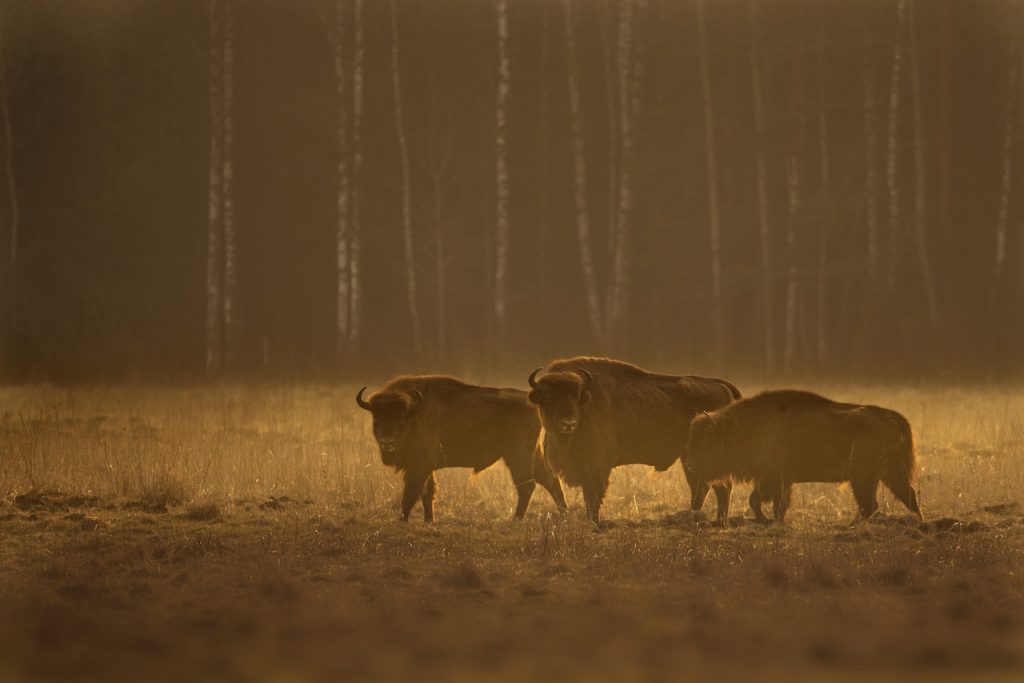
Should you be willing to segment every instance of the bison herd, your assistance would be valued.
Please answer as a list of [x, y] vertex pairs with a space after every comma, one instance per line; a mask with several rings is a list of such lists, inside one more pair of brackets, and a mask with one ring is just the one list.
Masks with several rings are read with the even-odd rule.
[[655, 374], [629, 363], [605, 358], [580, 357], [552, 362], [528, 375], [529, 390], [475, 386], [447, 376], [403, 376], [390, 381], [378, 392], [364, 399], [365, 387], [355, 396], [359, 406], [373, 414], [373, 432], [383, 463], [403, 473], [402, 518], [406, 522], [418, 499], [422, 502], [425, 521], [432, 522], [436, 469], [467, 466], [478, 472], [501, 460], [506, 464], [518, 494], [515, 518], [523, 518], [537, 483], [547, 490], [559, 510], [568, 510], [559, 480], [581, 488], [589, 517], [596, 525], [613, 467], [641, 463], [664, 472], [680, 459], [691, 493], [691, 510], [701, 510], [710, 491], [715, 491], [718, 522], [727, 525], [732, 485], [740, 481], [754, 484], [749, 503], [757, 522], [769, 523], [761, 504], [771, 501], [776, 523], [784, 520], [793, 484], [804, 482], [849, 482], [858, 507], [856, 520], [869, 517], [877, 510], [876, 491], [880, 481], [911, 511], [921, 517], [915, 483], [916, 465], [910, 424], [900, 413], [880, 407], [836, 402], [810, 392], [792, 390], [768, 391], [746, 399], [733, 384], [717, 378]]

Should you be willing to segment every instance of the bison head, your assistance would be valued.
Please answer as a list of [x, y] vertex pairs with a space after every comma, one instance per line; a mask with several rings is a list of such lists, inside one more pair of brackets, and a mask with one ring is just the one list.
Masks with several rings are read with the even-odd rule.
[[541, 369], [537, 368], [528, 378], [531, 389], [529, 400], [537, 406], [543, 427], [548, 434], [567, 439], [576, 431], [580, 420], [580, 407], [591, 399], [592, 376], [585, 370], [557, 372], [548, 373], [537, 379]]
[[684, 472], [691, 490], [694, 505], [702, 503], [708, 492], [709, 485], [722, 477], [724, 463], [722, 450], [721, 419], [712, 413], [705, 412], [695, 416], [690, 425], [689, 436], [682, 460]]
[[363, 398], [365, 387], [357, 393], [356, 400], [358, 406], [372, 413], [373, 419], [373, 433], [381, 452], [382, 458], [385, 464], [393, 464], [397, 461], [396, 456], [409, 428], [413, 418], [422, 404], [423, 396], [419, 390], [414, 388], [411, 392], [395, 391], [386, 391], [375, 394], [368, 400]]

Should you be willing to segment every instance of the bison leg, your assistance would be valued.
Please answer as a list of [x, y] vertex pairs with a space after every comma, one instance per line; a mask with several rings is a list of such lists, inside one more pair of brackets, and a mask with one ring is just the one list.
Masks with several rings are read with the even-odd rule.
[[724, 484], [717, 484], [713, 486], [717, 502], [717, 517], [720, 525], [724, 528], [729, 526], [729, 512], [732, 484], [726, 483]]
[[561, 485], [559, 478], [555, 474], [547, 463], [539, 459], [534, 464], [534, 478], [551, 496], [558, 510], [563, 513], [567, 512], [568, 508]]
[[592, 475], [583, 485], [583, 494], [587, 509], [589, 519], [596, 525], [600, 526], [599, 511], [607, 490], [608, 483], [609, 471], [602, 476], [598, 475]]
[[876, 478], [869, 476], [857, 476], [852, 479], [851, 484], [854, 496], [858, 506], [859, 512], [858, 517], [854, 519], [854, 524], [860, 519], [869, 519], [874, 513], [878, 507], [876, 496], [878, 481]]
[[536, 486], [536, 480], [530, 460], [510, 459], [506, 458], [505, 462], [510, 472], [517, 491], [517, 506], [513, 516], [517, 519], [523, 519], [527, 511]]
[[534, 491], [537, 483], [532, 479], [526, 481], [516, 483], [517, 494], [518, 496], [517, 506], [514, 514], [515, 518], [520, 520], [524, 518], [527, 511]]
[[431, 473], [426, 481], [421, 498], [424, 515], [424, 521], [427, 523], [433, 523], [433, 503], [437, 486], [434, 473]]
[[419, 500], [424, 493], [424, 487], [428, 478], [432, 478], [432, 472], [426, 472], [406, 471], [404, 477], [405, 481], [402, 499], [402, 513], [401, 517], [402, 521], [408, 521], [409, 515], [417, 500]]
[[695, 512], [702, 510], [710, 490], [709, 484], [703, 481], [697, 482], [695, 481], [690, 483], [691, 493], [691, 510]]
[[917, 515], [923, 522], [923, 517], [919, 506], [917, 493], [913, 487], [907, 479], [901, 478], [885, 477], [883, 481], [892, 494], [912, 512]]
[[783, 523], [787, 511], [790, 503], [792, 489], [792, 485], [780, 481], [777, 494], [774, 498], [773, 503], [773, 514], [774, 518], [777, 523]]
[[762, 500], [761, 495], [757, 487], [755, 486], [748, 500], [749, 505], [755, 516], [756, 521], [762, 524], [769, 524], [771, 520], [764, 514], [762, 507]]

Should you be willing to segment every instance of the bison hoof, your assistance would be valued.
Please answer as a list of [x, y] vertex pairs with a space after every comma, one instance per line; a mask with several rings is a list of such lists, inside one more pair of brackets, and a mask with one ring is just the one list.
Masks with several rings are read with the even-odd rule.
[[400, 516], [400, 521], [407, 523], [408, 523], [409, 519], [409, 518], [408, 514], [404, 514]]

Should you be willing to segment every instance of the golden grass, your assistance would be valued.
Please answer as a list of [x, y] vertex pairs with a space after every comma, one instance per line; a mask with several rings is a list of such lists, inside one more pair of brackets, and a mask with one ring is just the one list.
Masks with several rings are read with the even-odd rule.
[[[66, 390], [52, 387], [0, 390], [5, 409], [0, 424], [6, 456], [0, 462], [0, 493], [9, 496], [31, 490], [50, 490], [70, 494], [138, 499], [175, 506], [189, 500], [231, 501], [285, 494], [327, 505], [342, 502], [376, 510], [393, 504], [400, 481], [379, 462], [366, 414], [353, 405], [351, 389], [298, 387], [267, 389], [236, 387], [182, 389], [104, 388]], [[922, 499], [930, 514], [954, 515], [1006, 500], [1017, 500], [1024, 478], [1024, 392], [1015, 390], [944, 388], [915, 389], [844, 386], [823, 389], [835, 399], [881, 404], [905, 413], [914, 427], [921, 468]], [[678, 466], [662, 475], [645, 468], [619, 468], [614, 474], [605, 513], [611, 519], [645, 519], [652, 513], [677, 512], [689, 494]], [[499, 465], [474, 478], [465, 470], [446, 470], [439, 475], [444, 492], [440, 515], [485, 515], [485, 519], [499, 519], [515, 505], [505, 470]], [[810, 511], [818, 518], [841, 519], [850, 514], [849, 494], [830, 486], [797, 486], [794, 509]], [[744, 505], [740, 490], [734, 500], [737, 514]]]
[[735, 492], [732, 529], [719, 530], [682, 511], [689, 494], [678, 466], [660, 475], [639, 467], [616, 470], [603, 514], [613, 528], [596, 534], [582, 516], [579, 492], [568, 490], [572, 515], [561, 519], [544, 490], [538, 490], [526, 522], [511, 521], [515, 495], [502, 465], [474, 477], [460, 469], [441, 473], [435, 525], [397, 522], [400, 480], [379, 463], [366, 414], [355, 407], [349, 387], [37, 388], [4, 389], [0, 478], [0, 680], [94, 679], [148, 680], [397, 680], [416, 675], [425, 680], [657, 680], [682, 676], [831, 679], [983, 674], [1014, 681], [1024, 665], [1024, 512], [1019, 503], [1024, 474], [1024, 393], [1008, 389], [819, 387], [836, 399], [882, 404], [907, 414], [917, 434], [925, 524], [919, 525], [884, 492], [880, 520], [850, 528], [854, 507], [849, 491], [826, 485], [798, 485], [786, 526], [744, 524], [747, 489]]

